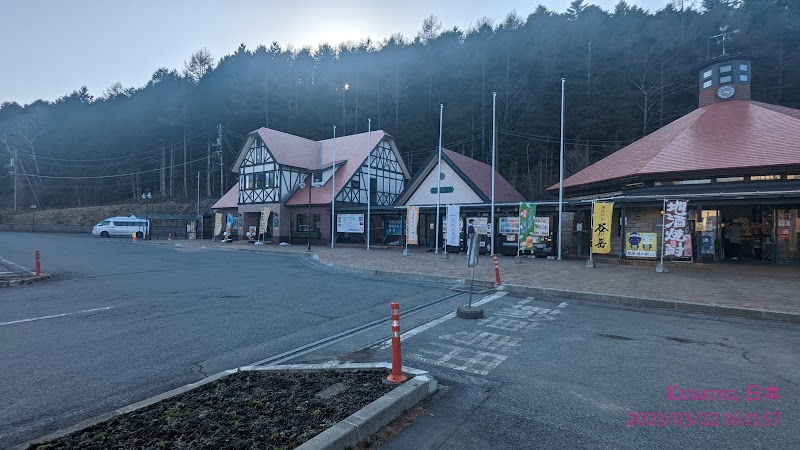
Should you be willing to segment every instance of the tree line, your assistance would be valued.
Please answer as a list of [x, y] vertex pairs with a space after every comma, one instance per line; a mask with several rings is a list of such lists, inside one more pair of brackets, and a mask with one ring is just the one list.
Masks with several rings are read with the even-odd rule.
[[540, 6], [526, 18], [512, 11], [500, 24], [483, 18], [467, 29], [443, 29], [437, 17], [427, 17], [414, 38], [395, 34], [378, 43], [371, 40], [297, 48], [273, 42], [250, 50], [244, 45], [217, 60], [206, 48], [192, 54], [181, 69], [158, 68], [144, 87], [125, 87], [116, 82], [96, 97], [85, 86], [52, 102], [39, 100], [25, 106], [9, 101], [0, 105], [0, 162], [8, 169], [0, 172], [0, 207], [12, 207], [15, 185], [18, 205], [36, 203], [45, 207], [90, 205], [138, 198], [145, 189], [165, 198], [194, 199], [199, 171], [201, 197], [217, 198], [236, 181], [229, 171], [247, 133], [262, 126], [317, 140], [331, 137], [334, 124], [338, 135], [366, 132], [369, 117], [374, 129], [382, 129], [394, 136], [412, 174], [438, 146], [439, 105], [443, 103], [443, 145], [484, 162], [491, 161], [493, 97], [494, 92], [499, 172], [529, 199], [543, 198], [545, 189], [558, 181], [561, 90], [561, 77], [565, 78], [566, 171], [569, 175], [697, 108], [697, 80], [691, 68], [722, 52], [714, 36], [723, 25], [739, 31], [725, 46], [728, 53], [740, 52], [754, 56], [752, 84], [753, 99], [800, 109], [800, 2], [793, 0], [704, 0], [699, 4], [676, 0], [653, 13], [621, 1], [609, 12], [582, 0], [574, 0], [563, 14]]

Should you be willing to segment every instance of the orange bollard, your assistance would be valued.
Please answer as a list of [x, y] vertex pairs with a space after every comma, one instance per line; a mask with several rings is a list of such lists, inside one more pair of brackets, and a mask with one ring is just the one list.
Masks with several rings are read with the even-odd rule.
[[402, 373], [401, 350], [399, 316], [399, 302], [391, 302], [391, 309], [392, 351], [392, 370], [391, 375], [387, 376], [387, 380], [392, 383], [401, 383], [407, 380], [409, 378]]
[[494, 256], [493, 254], [495, 272], [496, 278], [496, 285], [501, 285], [501, 282], [499, 268], [498, 261], [496, 253]]
[[37, 249], [35, 253], [35, 275], [39, 276], [41, 274], [40, 255], [40, 251]]

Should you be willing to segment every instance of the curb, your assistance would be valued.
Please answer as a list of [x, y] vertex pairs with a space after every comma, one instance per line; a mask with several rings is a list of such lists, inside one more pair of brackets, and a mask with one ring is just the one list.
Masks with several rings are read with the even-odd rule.
[[0, 279], [0, 287], [7, 287], [25, 285], [32, 284], [41, 281], [51, 279], [51, 275], [47, 274], [43, 274], [39, 275], [35, 275], [27, 277], [10, 280], [4, 280]]
[[[415, 376], [394, 389], [298, 447], [303, 450], [342, 450], [353, 447], [388, 424], [421, 401], [427, 398], [438, 389], [438, 382], [428, 372], [403, 366], [403, 372]], [[36, 439], [11, 447], [12, 450], [23, 450], [32, 445], [41, 444], [106, 421], [118, 416], [141, 409], [241, 371], [278, 371], [287, 372], [333, 370], [391, 370], [391, 363], [349, 363], [345, 364], [327, 363], [263, 366], [245, 366], [224, 371], [132, 404], [70, 426]]]

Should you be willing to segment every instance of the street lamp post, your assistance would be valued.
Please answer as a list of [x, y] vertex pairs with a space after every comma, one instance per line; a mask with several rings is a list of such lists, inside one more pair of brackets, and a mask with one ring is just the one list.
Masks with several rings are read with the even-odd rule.
[[141, 196], [141, 197], [145, 203], [146, 215], [146, 229], [145, 231], [147, 240], [151, 238], [149, 219], [148, 202], [152, 197], [151, 193], [149, 189], [145, 189]]
[[[308, 179], [309, 177], [308, 190], [308, 211], [307, 240], [307, 251], [310, 252], [311, 251], [310, 242], [310, 236], [313, 220], [312, 222], [311, 207], [311, 188], [321, 186], [313, 181], [313, 174], [309, 172]], [[306, 187], [306, 183], [303, 181], [301, 181], [299, 186], [302, 190]]]
[[36, 204], [33, 204], [29, 207], [31, 207], [32, 213], [32, 232], [35, 232], [35, 211], [37, 207]]
[[346, 131], [346, 118], [345, 97], [345, 92], [350, 89], [349, 88], [349, 83], [345, 83], [342, 90], [343, 116], [342, 135], [343, 133], [343, 136]]

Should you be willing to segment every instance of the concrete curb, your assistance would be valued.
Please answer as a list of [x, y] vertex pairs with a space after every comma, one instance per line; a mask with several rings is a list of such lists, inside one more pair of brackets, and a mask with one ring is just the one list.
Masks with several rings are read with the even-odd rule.
[[35, 275], [22, 278], [18, 278], [11, 280], [6, 280], [0, 279], [0, 287], [8, 287], [24, 285], [32, 284], [41, 281], [51, 279], [51, 275], [47, 274], [42, 274], [40, 275]]
[[[409, 409], [435, 392], [438, 388], [438, 383], [428, 372], [408, 367], [403, 367], [403, 372], [415, 376], [394, 389], [330, 428], [296, 448], [306, 450], [341, 450], [352, 447], [381, 429]], [[332, 370], [391, 370], [391, 363], [350, 363], [344, 364], [328, 363], [326, 364], [305, 364], [262, 366], [245, 366], [224, 371], [132, 404], [84, 421], [11, 448], [13, 450], [24, 450], [29, 446], [53, 440], [111, 419], [118, 416], [141, 409], [241, 371], [279, 371], [286, 372]]]

